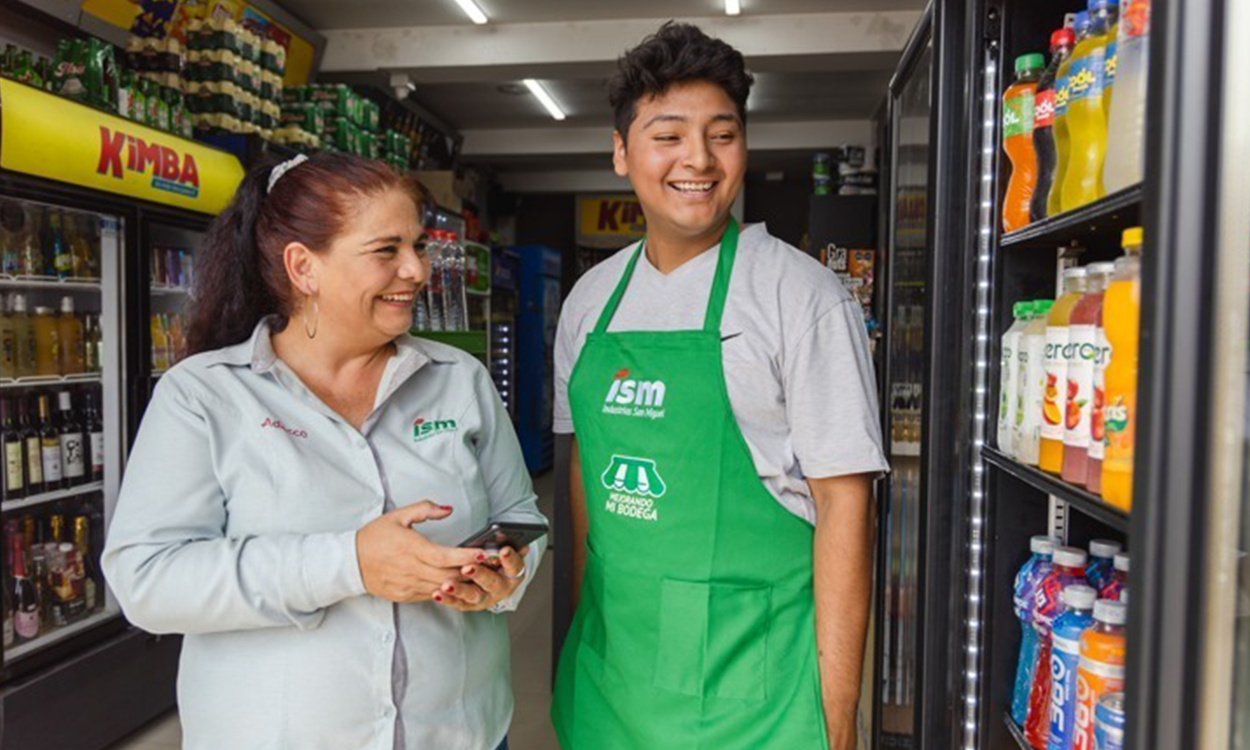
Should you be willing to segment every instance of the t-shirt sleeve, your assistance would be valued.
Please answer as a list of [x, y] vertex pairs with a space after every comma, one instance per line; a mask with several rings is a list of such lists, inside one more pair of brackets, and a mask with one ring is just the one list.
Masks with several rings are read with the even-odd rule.
[[862, 314], [858, 305], [851, 301], [844, 301], [822, 315], [787, 348], [783, 385], [793, 447], [804, 477], [819, 478], [889, 471], [883, 451], [875, 375]]
[[578, 354], [576, 343], [577, 331], [577, 324], [573, 317], [573, 307], [567, 300], [562, 310], [555, 341], [554, 362], [554, 400], [553, 431], [557, 434], [573, 434], [574, 430], [568, 394], [568, 382]]

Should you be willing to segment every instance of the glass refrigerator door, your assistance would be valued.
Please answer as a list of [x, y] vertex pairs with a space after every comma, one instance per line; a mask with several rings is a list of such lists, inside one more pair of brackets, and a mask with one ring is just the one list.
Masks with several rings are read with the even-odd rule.
[[118, 616], [119, 608], [100, 575], [99, 558], [106, 523], [117, 497], [122, 457], [119, 263], [123, 231], [121, 218], [15, 198], [0, 199], [0, 392], [0, 437], [4, 450], [1, 515], [4, 529], [3, 660], [5, 675], [12, 676], [29, 657]]
[[195, 277], [195, 250], [203, 240], [204, 232], [152, 220], [147, 231], [149, 269], [148, 276], [150, 293], [148, 331], [148, 360], [153, 388], [157, 379], [185, 355], [187, 322], [186, 314], [192, 283]]

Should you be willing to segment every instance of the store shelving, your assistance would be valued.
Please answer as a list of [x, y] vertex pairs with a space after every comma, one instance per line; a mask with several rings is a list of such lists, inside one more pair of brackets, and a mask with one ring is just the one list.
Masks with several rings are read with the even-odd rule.
[[76, 375], [54, 376], [36, 376], [17, 378], [0, 378], [0, 389], [11, 389], [67, 386], [87, 384], [102, 384], [102, 376], [98, 373], [85, 373]]
[[102, 292], [103, 286], [99, 279], [60, 279], [52, 277], [0, 275], [0, 289], [12, 289], [19, 288], [25, 290], [39, 289], [68, 291], [89, 291]]
[[1096, 495], [1031, 466], [1023, 464], [995, 449], [987, 446], [982, 449], [982, 454], [986, 461], [992, 465], [1050, 496], [1056, 497], [1082, 513], [1126, 534], [1129, 529], [1129, 514], [1122, 510], [1105, 502]]
[[95, 492], [102, 492], [105, 484], [101, 481], [82, 484], [66, 489], [43, 493], [24, 498], [4, 502], [0, 506], [0, 510], [6, 513], [55, 502], [60, 500], [78, 497]]
[[185, 296], [190, 294], [190, 290], [185, 287], [171, 286], [158, 284], [154, 284], [150, 286], [152, 295], [166, 295]]
[[1118, 231], [1131, 226], [1139, 226], [1143, 187], [1139, 184], [1111, 194], [1085, 206], [1034, 223], [1022, 229], [1002, 235], [1001, 247], [1045, 247], [1052, 248], [1065, 245], [1072, 241], [1085, 239], [1092, 235]]
[[36, 651], [80, 633], [84, 632], [100, 624], [119, 616], [117, 612], [104, 609], [81, 620], [51, 631], [30, 641], [6, 650], [5, 655], [6, 661], [10, 662], [15, 661]]

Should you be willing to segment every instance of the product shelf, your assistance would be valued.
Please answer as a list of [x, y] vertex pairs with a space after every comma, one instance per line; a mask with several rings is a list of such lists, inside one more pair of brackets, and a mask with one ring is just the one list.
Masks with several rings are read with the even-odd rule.
[[1036, 468], [1023, 464], [995, 449], [987, 446], [982, 448], [982, 456], [988, 463], [1043, 492], [1055, 496], [1083, 514], [1126, 534], [1129, 530], [1129, 514], [1120, 509], [1108, 504], [1096, 495], [1059, 479]]
[[1002, 247], [1043, 247], [1052, 248], [1066, 245], [1071, 241], [1083, 239], [1095, 233], [1117, 232], [1129, 227], [1139, 225], [1143, 187], [1139, 184], [1105, 196], [1099, 200], [1082, 207], [1032, 224], [1022, 229], [1003, 235], [1001, 242]]
[[13, 647], [6, 650], [4, 655], [6, 663], [11, 663], [41, 649], [75, 635], [89, 630], [102, 623], [115, 618], [119, 616], [119, 611], [106, 608], [79, 621], [51, 631], [28, 642]]
[[455, 347], [474, 355], [485, 355], [488, 351], [488, 337], [486, 331], [418, 331], [414, 330], [411, 335]]
[[35, 376], [16, 378], [0, 378], [0, 389], [14, 389], [44, 387], [51, 387], [102, 383], [102, 376], [98, 373], [86, 373], [82, 374], [59, 376]]
[[190, 292], [189, 288], [155, 284], [151, 286], [151, 293], [154, 295], [188, 295]]
[[1013, 739], [1021, 750], [1033, 750], [1027, 741], [1021, 728], [1015, 723], [1010, 714], [1004, 714], [1004, 720]]
[[102, 491], [104, 487], [104, 482], [100, 481], [80, 485], [67, 489], [44, 493], [20, 499], [3, 502], [0, 506], [0, 511], [7, 513], [32, 507]]
[[0, 289], [43, 289], [69, 291], [89, 291], [102, 292], [103, 286], [99, 279], [84, 279], [74, 278], [60, 279], [55, 277], [37, 276], [18, 276], [3, 274], [0, 278]]

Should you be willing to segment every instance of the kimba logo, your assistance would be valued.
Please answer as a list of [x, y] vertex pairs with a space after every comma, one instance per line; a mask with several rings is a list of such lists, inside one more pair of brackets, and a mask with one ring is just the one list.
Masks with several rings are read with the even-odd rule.
[[188, 153], [180, 156], [173, 148], [155, 142], [149, 143], [140, 138], [121, 131], [113, 131], [106, 127], [100, 126], [101, 146], [97, 173], [120, 179], [124, 178], [124, 171], [152, 176], [151, 187], [192, 198], [199, 196], [200, 184], [197, 165], [193, 156]]
[[453, 432], [457, 430], [457, 424], [455, 420], [427, 420], [423, 418], [417, 418], [413, 424], [413, 442], [420, 442], [442, 433]]
[[666, 390], [665, 384], [661, 381], [640, 381], [629, 378], [631, 372], [627, 369], [622, 369], [615, 374], [612, 384], [605, 400], [606, 404], [629, 405], [659, 408], [663, 407]]

